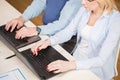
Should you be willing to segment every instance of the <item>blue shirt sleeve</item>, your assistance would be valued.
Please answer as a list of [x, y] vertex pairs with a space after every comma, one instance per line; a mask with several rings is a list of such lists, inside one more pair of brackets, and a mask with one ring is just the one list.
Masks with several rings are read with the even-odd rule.
[[60, 15], [59, 19], [51, 23], [46, 24], [48, 25], [37, 26], [41, 28], [41, 33], [39, 34], [45, 34], [52, 35], [61, 30], [65, 28], [70, 22], [77, 12], [81, 6], [81, 1], [79, 0], [69, 0], [65, 5], [60, 14]]
[[83, 14], [84, 10], [84, 8], [80, 8], [78, 12], [77, 13], [68, 26], [64, 27], [66, 28], [60, 31], [54, 35], [50, 37], [51, 43], [51, 45], [54, 45], [66, 42], [66, 41], [70, 40], [73, 35], [76, 34], [78, 25], [77, 25], [79, 21], [80, 18], [81, 20], [81, 15]]
[[24, 16], [25, 21], [29, 21], [28, 20], [37, 16], [42, 12], [43, 12], [44, 8], [45, 10], [46, 4], [46, 0], [33, 0], [33, 1], [30, 6], [27, 7], [27, 8], [22, 15], [23, 18]]

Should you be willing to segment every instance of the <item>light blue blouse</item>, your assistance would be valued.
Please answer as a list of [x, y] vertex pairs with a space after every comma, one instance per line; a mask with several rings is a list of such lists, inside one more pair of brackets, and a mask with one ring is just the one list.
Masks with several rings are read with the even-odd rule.
[[[120, 13], [117, 11], [115, 10], [114, 9], [110, 15], [106, 12], [103, 13], [103, 14], [97, 21], [94, 25], [93, 27], [94, 27], [91, 33], [90, 32], [89, 40], [88, 55], [88, 59], [82, 60], [76, 60], [77, 69], [90, 69], [92, 71], [102, 79], [100, 80], [109, 80], [113, 78], [116, 73], [115, 69], [116, 69], [115, 65], [117, 53], [118, 47], [119, 49], [120, 37]], [[82, 29], [84, 28], [87, 23], [88, 20], [90, 15], [90, 12], [86, 11], [86, 10], [83, 6], [78, 12], [76, 16], [75, 17], [65, 29], [59, 32], [53, 36], [50, 37], [51, 41], [51, 45], [53, 45], [65, 42], [69, 40], [76, 32], [77, 34], [77, 43], [74, 50], [77, 48], [77, 44], [80, 44], [81, 37], [79, 37]], [[75, 51], [74, 51], [73, 55], [74, 57], [74, 54], [79, 54]]]
[[[37, 27], [41, 28], [41, 33], [39, 34], [45, 34], [52, 35], [61, 30], [65, 28], [75, 15], [81, 6], [81, 0], [70, 0], [68, 1], [67, 1], [65, 5], [60, 14], [60, 15], [59, 19], [53, 22], [46, 25], [41, 25]], [[34, 0], [30, 6], [26, 9], [22, 15], [25, 19], [26, 21], [37, 16], [44, 11], [44, 10], [46, 6], [46, 0]]]

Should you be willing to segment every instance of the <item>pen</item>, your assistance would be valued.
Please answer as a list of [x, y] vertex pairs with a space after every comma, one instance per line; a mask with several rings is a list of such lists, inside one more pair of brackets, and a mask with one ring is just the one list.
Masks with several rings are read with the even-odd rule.
[[15, 54], [10, 56], [9, 56], [4, 59], [9, 59], [17, 55]]

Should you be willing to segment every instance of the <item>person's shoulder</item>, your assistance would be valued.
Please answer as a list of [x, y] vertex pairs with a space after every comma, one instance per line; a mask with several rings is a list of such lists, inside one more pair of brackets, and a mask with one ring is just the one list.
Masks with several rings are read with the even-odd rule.
[[120, 21], [120, 12], [116, 10], [113, 10], [112, 13], [112, 20], [116, 21]]
[[85, 8], [83, 7], [81, 7], [78, 11], [75, 17], [77, 18], [75, 19], [78, 19], [82, 16], [84, 16], [82, 15], [87, 13], [87, 12]]
[[82, 6], [82, 8], [81, 6], [78, 12], [78, 13], [82, 13], [82, 12], [86, 13], [87, 12], [85, 8]]
[[115, 29], [120, 31], [120, 12], [116, 10], [114, 10], [112, 11], [111, 20], [111, 25], [112, 27], [110, 28]]

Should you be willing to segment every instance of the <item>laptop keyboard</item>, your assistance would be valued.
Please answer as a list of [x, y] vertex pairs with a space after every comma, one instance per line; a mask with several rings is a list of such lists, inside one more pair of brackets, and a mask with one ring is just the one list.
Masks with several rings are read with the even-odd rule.
[[[60, 60], [68, 60], [64, 57], [53, 48], [51, 47], [47, 47], [49, 48], [39, 51], [37, 56], [34, 56], [31, 51], [32, 50], [28, 49], [20, 53], [21, 55], [22, 53], [23, 57], [27, 59], [30, 64], [31, 66], [32, 64], [32, 66], [38, 74], [40, 77], [45, 78], [43, 79], [49, 78], [55, 75], [57, 75], [52, 72], [48, 72], [46, 69], [46, 67], [49, 63], [59, 59]], [[42, 72], [44, 74], [41, 74], [41, 70]]]
[[25, 38], [23, 39], [15, 39], [15, 33], [16, 35], [15, 31], [11, 33], [10, 31], [6, 31], [2, 26], [3, 34], [1, 34], [5, 37], [8, 37], [5, 39], [10, 40], [11, 45], [12, 43], [14, 46], [13, 42], [11, 42], [12, 41], [14, 41], [15, 45], [16, 46], [21, 45], [19, 44], [28, 42], [26, 37], [26, 40]]
[[17, 49], [25, 46], [32, 43], [37, 41], [40, 40], [40, 37], [36, 36], [28, 37], [21, 39], [15, 39], [15, 36], [16, 32], [15, 32], [17, 29], [12, 32], [8, 31], [6, 31], [4, 27], [6, 26], [4, 25], [0, 27], [0, 33], [3, 38], [4, 36], [4, 40], [5, 38], [13, 47], [17, 48]]
[[[51, 61], [52, 60], [53, 61], [55, 59], [50, 58], [48, 59], [46, 55], [41, 52], [38, 52], [40, 53], [36, 56], [34, 56], [30, 50], [31, 49], [25, 51], [25, 53], [24, 51], [22, 55], [26, 58], [32, 59], [33, 60], [39, 64], [39, 66], [44, 67], [48, 65]], [[50, 59], [50, 60], [49, 61], [49, 59]], [[43, 63], [44, 63], [44, 64], [43, 65]]]

